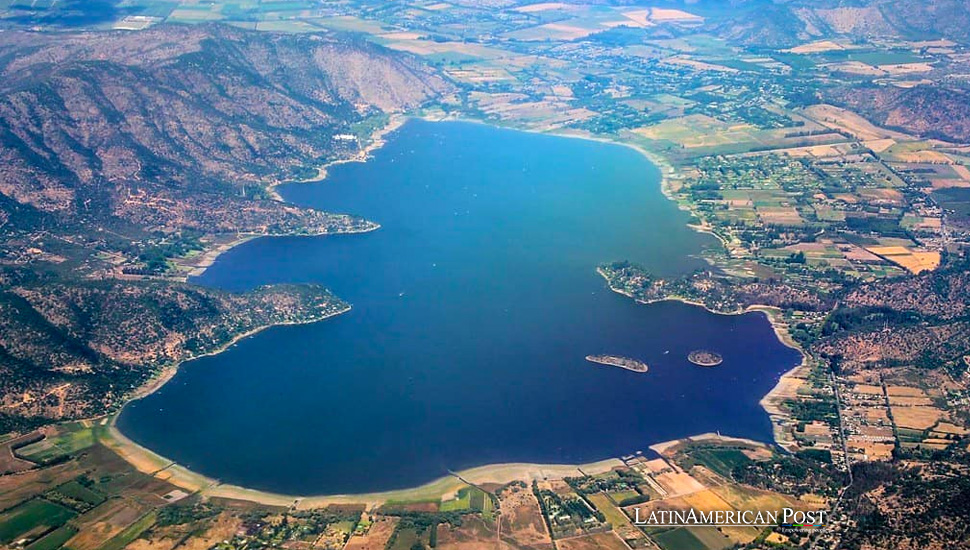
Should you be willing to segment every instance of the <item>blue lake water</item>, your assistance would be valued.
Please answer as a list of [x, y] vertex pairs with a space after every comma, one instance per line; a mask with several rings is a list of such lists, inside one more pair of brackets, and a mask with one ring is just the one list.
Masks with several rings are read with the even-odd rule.
[[[288, 201], [331, 211], [358, 214], [383, 225], [376, 233], [320, 237], [258, 239], [227, 252], [196, 283], [235, 291], [278, 282], [321, 282], [354, 306], [351, 312], [317, 324], [271, 328], [218, 355], [190, 362], [161, 390], [126, 407], [117, 424], [132, 439], [192, 469], [225, 482], [291, 494], [357, 493], [415, 486], [456, 470], [497, 462], [577, 463], [624, 455], [660, 441], [717, 430], [729, 435], [771, 441], [771, 424], [758, 403], [783, 373], [799, 361], [798, 353], [780, 344], [763, 314], [720, 316], [677, 302], [641, 305], [610, 291], [594, 269], [599, 263], [627, 259], [669, 276], [704, 265], [696, 256], [712, 239], [686, 228], [687, 216], [661, 195], [658, 170], [637, 152], [621, 146], [510, 131], [475, 124], [410, 121], [367, 163], [337, 165], [324, 183], [288, 185], [281, 190]], [[637, 358], [650, 364], [647, 375], [588, 363], [587, 354], [613, 354]], [[719, 351], [725, 360], [718, 368], [696, 368], [685, 357], [697, 348]]]

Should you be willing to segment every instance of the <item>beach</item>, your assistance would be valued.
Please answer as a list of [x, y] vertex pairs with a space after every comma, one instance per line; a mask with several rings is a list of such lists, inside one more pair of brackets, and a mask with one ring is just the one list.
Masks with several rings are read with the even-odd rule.
[[226, 484], [194, 472], [137, 444], [122, 434], [114, 425], [116, 415], [108, 418], [109, 428], [99, 435], [100, 442], [111, 449], [141, 472], [162, 479], [189, 492], [198, 492], [206, 497], [248, 501], [271, 506], [294, 506], [300, 509], [316, 508], [334, 504], [362, 504], [373, 506], [395, 501], [405, 502], [437, 499], [466, 485], [506, 484], [513, 481], [525, 481], [599, 474], [623, 465], [619, 459], [612, 458], [586, 464], [546, 464], [514, 463], [486, 465], [451, 473], [428, 483], [412, 488], [371, 493], [335, 495], [287, 495]]

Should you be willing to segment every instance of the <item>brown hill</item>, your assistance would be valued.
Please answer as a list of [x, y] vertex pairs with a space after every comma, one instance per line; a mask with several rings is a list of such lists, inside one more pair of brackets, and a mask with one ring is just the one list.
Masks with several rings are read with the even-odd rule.
[[923, 136], [961, 142], [970, 141], [970, 96], [964, 91], [934, 85], [922, 85], [907, 89], [890, 86], [870, 86], [836, 89], [828, 92], [828, 100], [864, 115], [876, 124]]
[[288, 286], [268, 287], [238, 294], [180, 284], [114, 281], [64, 284], [48, 281], [0, 290], [0, 432], [21, 429], [59, 419], [87, 417], [109, 411], [159, 369], [220, 348], [241, 334], [274, 324], [312, 321], [342, 311], [347, 305], [317, 286]]
[[84, 280], [117, 273], [116, 262], [123, 262], [125, 276], [159, 275], [173, 250], [200, 246], [198, 237], [218, 233], [324, 233], [373, 227], [363, 219], [292, 206], [272, 199], [267, 186], [308, 172], [328, 161], [357, 153], [357, 144], [333, 136], [354, 131], [353, 124], [414, 108], [450, 86], [414, 58], [340, 35], [283, 35], [212, 26], [161, 26], [142, 32], [0, 32], [0, 434], [60, 419], [95, 415], [112, 409], [160, 368], [221, 347], [239, 335], [271, 324], [312, 321], [341, 310], [346, 306], [319, 286], [276, 287], [235, 294], [174, 283]]
[[[333, 36], [285, 35], [251, 32], [225, 26], [162, 26], [138, 33], [48, 33], [4, 32], [0, 41], [0, 193], [45, 212], [77, 214], [93, 203], [107, 208], [97, 210], [137, 220], [140, 214], [130, 212], [125, 200], [134, 193], [162, 194], [171, 201], [189, 197], [180, 191], [213, 193], [228, 201], [256, 193], [268, 183], [290, 177], [344, 153], [331, 137], [368, 115], [398, 111], [418, 105], [447, 87], [443, 81], [411, 58], [366, 43]], [[171, 219], [151, 220], [159, 226], [184, 224], [178, 206], [158, 211], [172, 211]]]

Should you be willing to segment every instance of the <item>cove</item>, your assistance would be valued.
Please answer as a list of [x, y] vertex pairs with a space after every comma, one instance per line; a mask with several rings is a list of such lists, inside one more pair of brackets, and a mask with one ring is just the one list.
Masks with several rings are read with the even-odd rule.
[[[291, 202], [330, 211], [357, 214], [382, 224], [374, 233], [320, 237], [258, 239], [228, 251], [194, 283], [234, 290], [281, 282], [320, 282], [354, 306], [349, 313], [312, 325], [275, 327], [244, 340], [221, 354], [192, 361], [157, 392], [127, 405], [117, 421], [120, 430], [134, 441], [193, 470], [227, 483], [288, 494], [348, 494], [412, 487], [461, 469], [503, 462], [582, 463], [628, 454], [657, 442], [717, 430], [727, 435], [771, 441], [771, 425], [758, 403], [783, 373], [799, 363], [799, 354], [780, 343], [763, 314], [724, 316], [676, 302], [642, 305], [610, 291], [595, 269], [602, 262], [631, 259], [664, 276], [688, 272], [704, 264], [695, 256], [713, 240], [686, 227], [687, 216], [661, 194], [658, 170], [635, 150], [615, 145], [506, 130], [470, 123], [434, 123], [412, 119], [369, 162], [337, 165], [323, 183], [285, 185], [280, 192]], [[585, 361], [590, 353], [633, 357], [650, 365], [646, 375]], [[695, 348], [721, 353], [724, 362], [716, 368], [696, 368], [686, 357]]]

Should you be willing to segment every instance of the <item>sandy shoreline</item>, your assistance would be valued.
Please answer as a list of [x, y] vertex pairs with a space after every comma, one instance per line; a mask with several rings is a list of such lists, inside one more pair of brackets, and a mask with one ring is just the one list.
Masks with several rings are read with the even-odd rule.
[[221, 483], [220, 481], [192, 471], [134, 442], [119, 431], [115, 424], [117, 414], [110, 417], [107, 431], [98, 440], [115, 452], [141, 472], [164, 480], [187, 491], [198, 492], [206, 497], [248, 501], [271, 506], [293, 506], [300, 509], [316, 508], [334, 504], [364, 504], [370, 507], [392, 502], [434, 501], [466, 485], [503, 484], [518, 480], [527, 482], [554, 477], [593, 475], [624, 465], [618, 458], [612, 458], [585, 464], [501, 463], [481, 466], [450, 473], [418, 487], [369, 493], [305, 496], [276, 493]]
[[205, 272], [207, 268], [212, 266], [220, 255], [235, 247], [258, 237], [254, 235], [240, 235], [234, 239], [206, 251], [200, 256], [192, 269], [185, 278], [187, 282], [189, 277], [199, 276]]
[[[623, 464], [618, 458], [612, 458], [584, 465], [512, 463], [486, 465], [453, 473], [415, 488], [363, 494], [307, 496], [285, 495], [226, 484], [190, 470], [139, 445], [122, 434], [115, 425], [118, 412], [110, 417], [108, 429], [101, 439], [102, 443], [112, 449], [141, 472], [158, 477], [184, 489], [200, 493], [206, 497], [244, 500], [272, 506], [307, 508], [350, 503], [376, 505], [391, 501], [432, 500], [463, 486], [466, 482], [475, 484], [506, 483], [516, 480], [528, 481], [553, 476], [563, 476], [600, 473]], [[631, 148], [641, 154], [661, 172], [661, 192], [682, 210], [690, 210], [674, 199], [668, 180], [675, 172], [674, 167], [662, 157], [636, 144], [574, 133], [508, 128], [513, 130], [594, 141]], [[769, 405], [785, 379], [807, 363], [807, 357], [782, 328], [769, 307], [753, 306], [741, 311], [726, 313], [711, 310], [701, 303], [678, 298], [669, 298], [700, 307], [714, 314], [733, 315], [759, 310], [768, 317], [780, 340], [803, 354], [802, 364], [783, 375], [774, 389], [762, 399], [761, 404], [774, 420], [776, 414], [783, 414], [776, 407], [769, 411]], [[320, 168], [316, 177], [299, 183], [319, 182], [327, 177], [327, 167], [350, 162], [366, 162], [371, 153], [384, 145], [389, 134], [402, 126], [409, 118], [395, 114], [386, 126], [377, 132], [365, 148], [355, 157], [333, 161]], [[192, 275], [199, 275], [221, 255], [231, 248], [255, 238], [272, 235], [243, 235], [205, 253], [202, 261]], [[164, 368], [157, 377], [134, 393], [129, 401], [149, 395], [170, 380], [178, 370], [179, 365]], [[711, 434], [704, 434], [652, 445], [651, 449], [664, 449], [683, 441], [718, 437], [725, 440], [750, 441]], [[239, 335], [220, 348], [187, 360], [220, 353], [239, 341], [275, 325], [267, 325]], [[481, 121], [454, 118], [426, 119], [432, 121], [462, 121], [489, 125]], [[339, 312], [305, 323], [317, 322], [349, 310], [349, 306]], [[689, 225], [699, 232], [713, 233], [700, 226]], [[611, 287], [616, 292], [632, 298], [630, 294]], [[279, 198], [274, 189], [279, 183], [269, 189]], [[722, 237], [715, 235], [726, 247]]]

